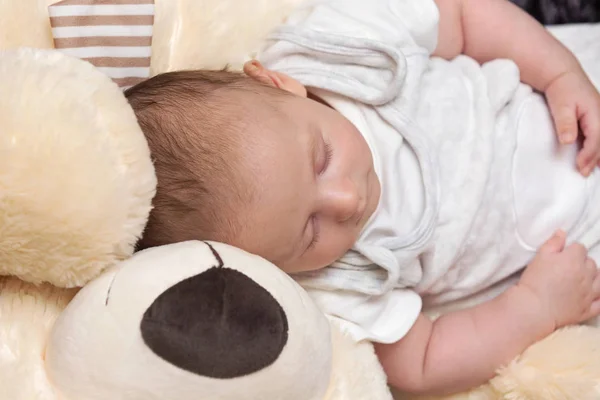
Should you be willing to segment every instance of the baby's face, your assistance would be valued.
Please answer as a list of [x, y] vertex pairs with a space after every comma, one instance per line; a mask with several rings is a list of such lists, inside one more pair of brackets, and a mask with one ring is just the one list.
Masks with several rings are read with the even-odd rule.
[[319, 102], [300, 96], [290, 95], [278, 103], [279, 110], [269, 109], [263, 110], [265, 114], [265, 126], [252, 129], [253, 142], [244, 158], [250, 160], [248, 168], [251, 172], [256, 199], [243, 206], [246, 222], [242, 230], [233, 244], [266, 258], [287, 272], [298, 272], [323, 268], [339, 258], [352, 247], [364, 225], [377, 208], [380, 195], [380, 184], [374, 170], [372, 155], [365, 140], [356, 127], [338, 112]]

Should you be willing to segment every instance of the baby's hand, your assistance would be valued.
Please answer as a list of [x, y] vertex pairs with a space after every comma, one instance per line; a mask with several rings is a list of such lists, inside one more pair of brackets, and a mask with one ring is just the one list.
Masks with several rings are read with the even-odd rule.
[[540, 308], [541, 313], [550, 319], [556, 329], [566, 325], [576, 324], [600, 314], [600, 276], [595, 263], [587, 254], [587, 250], [579, 244], [573, 244], [565, 248], [565, 233], [557, 232], [550, 240], [543, 245], [534, 259], [525, 270], [517, 287], [530, 292]]
[[559, 140], [563, 144], [569, 144], [575, 142], [581, 132], [584, 138], [583, 147], [577, 158], [576, 165], [582, 175], [589, 176], [596, 165], [600, 165], [600, 95], [590, 80], [582, 70], [564, 73], [551, 82], [545, 90], [545, 94], [553, 117]]

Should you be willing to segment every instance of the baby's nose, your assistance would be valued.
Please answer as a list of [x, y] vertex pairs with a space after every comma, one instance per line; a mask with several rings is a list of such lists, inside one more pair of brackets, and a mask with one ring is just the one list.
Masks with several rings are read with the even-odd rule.
[[356, 184], [351, 179], [341, 179], [335, 182], [330, 182], [326, 186], [323, 194], [322, 211], [325, 214], [335, 219], [339, 222], [344, 222], [355, 216], [358, 211], [360, 200], [359, 192]]

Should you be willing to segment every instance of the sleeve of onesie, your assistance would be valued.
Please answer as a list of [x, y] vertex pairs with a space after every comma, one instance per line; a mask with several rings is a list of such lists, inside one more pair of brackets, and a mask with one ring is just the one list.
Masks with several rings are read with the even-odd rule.
[[396, 342], [406, 335], [413, 325], [421, 311], [422, 303], [420, 296], [410, 289], [395, 289], [377, 297], [352, 291], [335, 291], [312, 289], [308, 288], [308, 293], [323, 312], [335, 320], [340, 328], [357, 342], [365, 340], [377, 343], [384, 343], [388, 344]]
[[295, 11], [287, 20], [284, 26], [288, 28], [302, 28], [328, 34], [333, 34], [358, 39], [369, 39], [394, 45], [405, 50], [415, 49], [426, 50], [430, 55], [435, 50], [437, 43], [439, 20], [439, 12], [434, 0], [318, 0], [309, 2]]
[[330, 90], [332, 77], [337, 80], [337, 93], [348, 96], [369, 105], [381, 106], [400, 96], [411, 96], [414, 89], [411, 84], [417, 81], [425, 68], [429, 57], [437, 46], [439, 12], [433, 0], [311, 0], [292, 14], [283, 26], [273, 32], [268, 36], [259, 58], [268, 68], [286, 73], [307, 86]]

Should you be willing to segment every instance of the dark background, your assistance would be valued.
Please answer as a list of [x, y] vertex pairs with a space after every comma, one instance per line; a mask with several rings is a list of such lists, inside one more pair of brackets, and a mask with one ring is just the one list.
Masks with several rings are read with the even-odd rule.
[[525, 10], [540, 22], [545, 25], [550, 25], [570, 23], [583, 23], [600, 22], [600, 0], [510, 0]]

